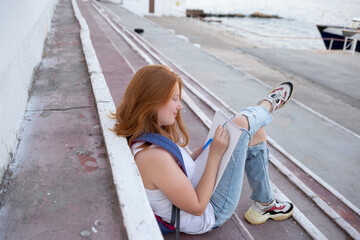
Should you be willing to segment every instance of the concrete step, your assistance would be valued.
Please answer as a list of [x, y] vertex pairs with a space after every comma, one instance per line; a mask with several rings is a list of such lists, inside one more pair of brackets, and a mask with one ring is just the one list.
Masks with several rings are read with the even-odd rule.
[[49, 35], [47, 40], [41, 65], [37, 68], [34, 74], [33, 84], [18, 141], [18, 145], [10, 167], [1, 185], [0, 204], [0, 239], [127, 239], [126, 229], [123, 227], [121, 214], [108, 157], [102, 134], [92, 90], [79, 36], [80, 30], [78, 22], [74, 15], [70, 0], [60, 0], [55, 11]]

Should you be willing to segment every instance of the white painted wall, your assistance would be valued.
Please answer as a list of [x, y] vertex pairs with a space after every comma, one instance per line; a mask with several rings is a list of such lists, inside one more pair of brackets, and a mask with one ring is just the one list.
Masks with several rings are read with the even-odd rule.
[[[158, 16], [186, 16], [186, 1], [184, 0], [155, 0], [155, 10], [153, 15]], [[132, 12], [140, 16], [149, 15], [149, 0], [122, 0], [122, 2], [123, 6]]]
[[168, 16], [185, 17], [186, 15], [186, 1], [184, 0], [162, 0], [162, 8], [161, 15]]
[[123, 7], [127, 8], [130, 11], [140, 16], [144, 16], [144, 14], [148, 13], [149, 9], [149, 0], [123, 0]]
[[29, 88], [31, 87], [33, 72], [41, 61], [43, 52], [44, 43], [51, 24], [51, 20], [58, 0], [38, 0], [34, 1], [22, 0], [0, 0], [0, 30], [1, 34], [0, 41], [0, 138], [0, 178], [2, 176], [9, 163], [11, 156], [16, 149], [17, 137], [22, 123], [25, 110], [27, 104]]

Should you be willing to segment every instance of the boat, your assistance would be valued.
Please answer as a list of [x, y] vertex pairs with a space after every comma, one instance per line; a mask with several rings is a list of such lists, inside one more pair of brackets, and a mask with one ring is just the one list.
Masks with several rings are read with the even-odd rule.
[[326, 48], [330, 50], [354, 50], [360, 53], [360, 43], [356, 43], [360, 40], [360, 18], [354, 18], [351, 23], [349, 27], [340, 26], [318, 25], [316, 25], [321, 35], [324, 42]]

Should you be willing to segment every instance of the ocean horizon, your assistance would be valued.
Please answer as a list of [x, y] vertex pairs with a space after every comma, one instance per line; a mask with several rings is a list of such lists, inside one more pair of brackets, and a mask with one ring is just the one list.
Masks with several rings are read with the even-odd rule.
[[219, 26], [233, 32], [238, 35], [268, 46], [267, 47], [297, 49], [326, 49], [316, 26], [318, 24], [322, 25], [349, 26], [353, 18], [360, 18], [360, 0], [302, 0], [301, 2], [293, 0], [272, 0], [274, 1], [261, 0], [187, 0], [186, 5], [187, 9], [202, 9], [206, 13], [229, 13], [242, 14], [247, 16], [255, 12], [259, 12], [270, 15], [277, 15], [281, 19], [271, 18], [267, 19], [246, 17], [240, 18], [216, 18], [222, 22]]

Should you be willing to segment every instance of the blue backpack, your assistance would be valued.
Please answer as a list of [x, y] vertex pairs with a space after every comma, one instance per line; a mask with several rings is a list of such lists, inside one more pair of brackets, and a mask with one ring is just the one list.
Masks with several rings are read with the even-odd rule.
[[[154, 133], [143, 133], [133, 141], [132, 140], [131, 145], [137, 142], [146, 142], [157, 145], [165, 149], [172, 154], [172, 155], [177, 161], [180, 167], [185, 174], [187, 177], [187, 175], [184, 163], [181, 152], [178, 146], [172, 141], [168, 138], [162, 135]], [[160, 229], [163, 235], [171, 233], [176, 232], [175, 239], [179, 239], [180, 219], [180, 209], [173, 205], [172, 208], [172, 212], [171, 219], [170, 223], [164, 222], [159, 216], [155, 215]], [[174, 227], [176, 218], [176, 227]]]

